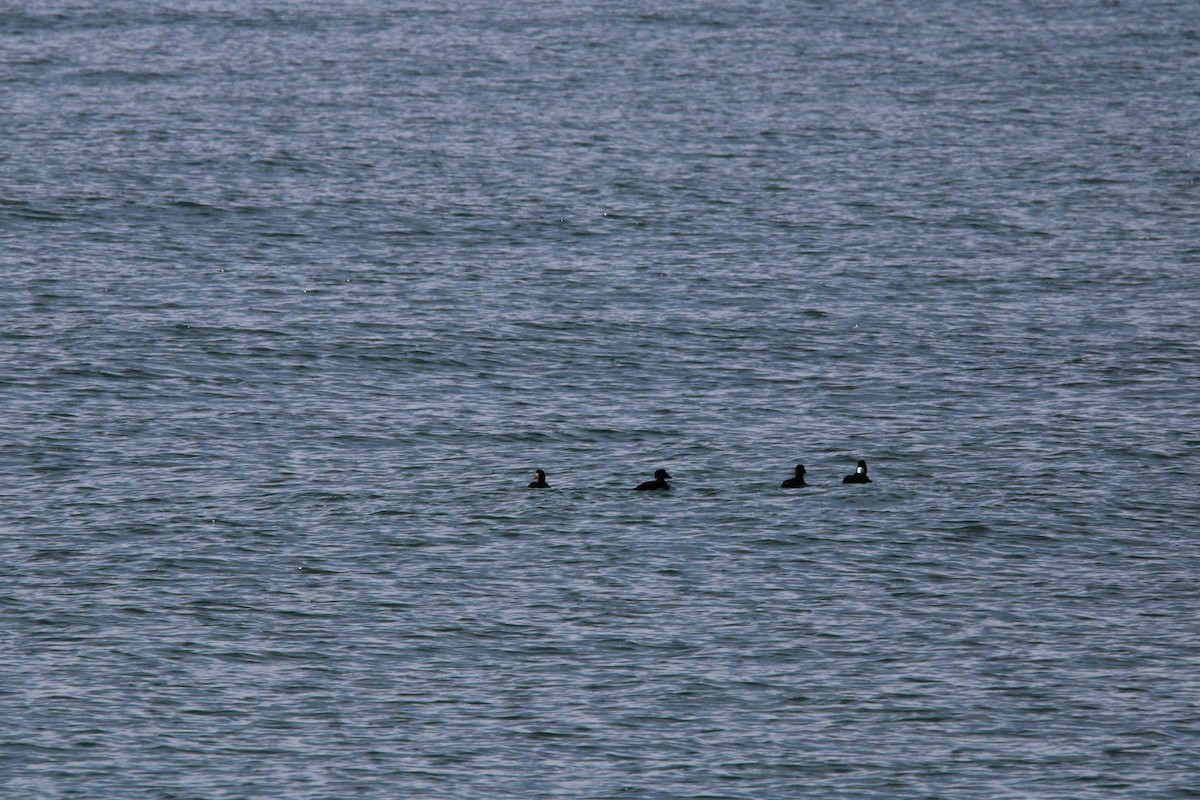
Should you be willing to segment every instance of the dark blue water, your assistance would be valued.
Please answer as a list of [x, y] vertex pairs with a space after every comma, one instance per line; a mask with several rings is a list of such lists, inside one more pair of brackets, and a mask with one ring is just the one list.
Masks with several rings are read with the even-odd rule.
[[[1200, 10], [1193, 2], [608, 2], [412, 4], [177, 0], [155, 3], [38, 0], [0, 10], [0, 794], [15, 798], [1194, 798], [1200, 733], [1200, 280]], [[661, 466], [675, 476], [670, 494], [629, 492]], [[841, 485], [860, 457], [869, 460], [872, 485]], [[810, 488], [776, 488], [803, 462]], [[553, 490], [527, 491], [535, 467], [547, 470]]]

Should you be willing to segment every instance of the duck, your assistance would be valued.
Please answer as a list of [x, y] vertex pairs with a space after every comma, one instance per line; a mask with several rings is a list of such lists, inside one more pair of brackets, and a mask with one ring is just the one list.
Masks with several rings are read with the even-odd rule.
[[657, 469], [654, 474], [654, 480], [643, 482], [634, 489], [638, 491], [661, 490], [670, 490], [671, 486], [665, 480], [671, 477], [665, 469]]
[[795, 466], [795, 472], [794, 477], [785, 480], [781, 483], [780, 488], [795, 488], [806, 487], [807, 485], [804, 479], [805, 471], [804, 465], [800, 464]]
[[529, 489], [551, 488], [546, 479], [546, 473], [540, 469], [535, 470], [535, 480], [527, 485]]
[[872, 483], [871, 479], [867, 476], [867, 464], [865, 460], [859, 460], [855, 472], [843, 478], [842, 483]]

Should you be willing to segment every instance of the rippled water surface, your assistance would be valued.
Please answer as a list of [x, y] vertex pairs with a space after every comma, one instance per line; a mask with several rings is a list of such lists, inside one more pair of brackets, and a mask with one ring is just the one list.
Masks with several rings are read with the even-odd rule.
[[[11, 798], [1194, 798], [1200, 743], [1200, 405], [1200, 163], [1200, 12], [1189, 2], [676, 2], [434, 3], [36, 0], [0, 11], [0, 788]], [[628, 491], [661, 466], [674, 475], [670, 494]], [[869, 461], [872, 485], [841, 484], [860, 457]], [[807, 465], [808, 489], [778, 489], [797, 463]], [[535, 468], [546, 469], [553, 490], [525, 490]]]

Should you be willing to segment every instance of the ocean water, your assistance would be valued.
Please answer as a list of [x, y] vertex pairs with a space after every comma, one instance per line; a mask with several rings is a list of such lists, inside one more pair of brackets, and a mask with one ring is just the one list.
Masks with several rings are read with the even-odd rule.
[[[32, 0], [0, 9], [0, 793], [7, 798], [1184, 798], [1200, 796], [1200, 402], [1200, 7], [1191, 2], [1025, 0], [682, 3], [624, 0], [442, 3]], [[628, 491], [660, 466], [675, 476], [670, 494]], [[869, 460], [872, 485], [841, 485], [860, 457]], [[807, 465], [809, 489], [779, 490], [797, 462]], [[525, 490], [535, 468], [547, 470], [552, 491]]]

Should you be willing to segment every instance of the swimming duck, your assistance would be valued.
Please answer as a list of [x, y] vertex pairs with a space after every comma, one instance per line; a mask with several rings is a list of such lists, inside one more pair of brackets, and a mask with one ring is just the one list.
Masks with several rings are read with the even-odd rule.
[[873, 481], [867, 476], [867, 465], [865, 460], [859, 460], [855, 472], [843, 478], [843, 483], [869, 483]]
[[535, 480], [528, 484], [528, 488], [534, 489], [535, 488], [550, 488], [550, 485], [546, 481], [546, 475], [544, 471], [538, 468], [535, 472]]
[[798, 488], [807, 486], [804, 478], [805, 472], [805, 468], [801, 463], [795, 466], [795, 472], [794, 477], [785, 480], [780, 484], [781, 488]]
[[654, 474], [654, 480], [644, 482], [638, 485], [635, 490], [641, 491], [656, 490], [668, 490], [672, 488], [665, 480], [671, 477], [665, 469], [657, 469]]

